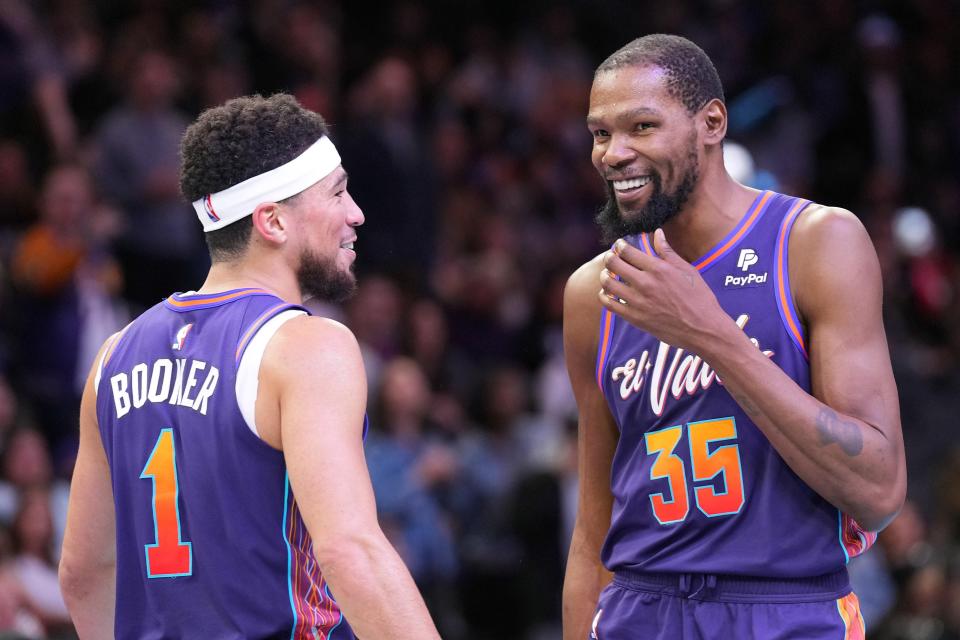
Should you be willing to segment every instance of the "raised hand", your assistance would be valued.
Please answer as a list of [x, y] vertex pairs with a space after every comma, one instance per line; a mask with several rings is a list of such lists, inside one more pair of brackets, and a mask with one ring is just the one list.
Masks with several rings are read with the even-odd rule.
[[657, 229], [654, 235], [654, 247], [658, 256], [648, 255], [621, 239], [603, 257], [604, 269], [601, 273], [600, 301], [607, 308], [632, 324], [671, 345], [699, 352], [699, 347], [715, 336], [722, 323], [731, 321], [697, 270], [677, 254], [667, 242], [662, 229]]

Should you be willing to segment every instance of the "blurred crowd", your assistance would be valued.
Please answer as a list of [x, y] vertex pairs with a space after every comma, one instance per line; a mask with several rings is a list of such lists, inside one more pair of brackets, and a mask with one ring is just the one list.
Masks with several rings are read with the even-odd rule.
[[850, 564], [871, 638], [885, 640], [960, 639], [960, 68], [960, 24], [956, 0], [772, 0], [545, 2], [398, 0], [376, 4], [327, 1], [4, 0], [0, 5], [0, 636], [70, 637], [70, 624], [56, 584], [56, 564], [76, 443], [78, 400], [92, 358], [104, 338], [166, 295], [199, 287], [208, 264], [200, 228], [177, 187], [178, 139], [196, 113], [236, 95], [287, 91], [326, 117], [351, 176], [351, 190], [367, 217], [358, 240], [359, 293], [341, 307], [318, 305], [316, 311], [345, 321], [360, 339], [367, 368], [372, 429], [365, 446], [383, 525], [421, 587], [445, 639], [559, 638], [560, 589], [576, 496], [576, 412], [562, 360], [561, 321], [563, 285], [575, 267], [602, 250], [592, 220], [606, 192], [589, 162], [590, 140], [584, 121], [593, 69], [606, 55], [640, 34], [662, 31], [689, 36], [711, 54], [726, 87], [732, 169], [746, 183], [849, 208], [862, 218], [874, 239], [885, 275], [886, 325], [900, 392], [910, 480], [908, 504], [872, 551]]

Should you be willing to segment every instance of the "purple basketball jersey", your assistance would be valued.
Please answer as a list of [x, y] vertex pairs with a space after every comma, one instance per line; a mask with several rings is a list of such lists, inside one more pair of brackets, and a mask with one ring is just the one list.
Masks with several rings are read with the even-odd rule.
[[[809, 488], [783, 461], [766, 438], [728, 393], [710, 366], [695, 354], [669, 346], [604, 309], [596, 375], [621, 434], [612, 465], [611, 485], [614, 498], [611, 526], [601, 555], [609, 570], [726, 574], [779, 578], [815, 576], [838, 571], [850, 557], [864, 551], [875, 539]], [[793, 304], [788, 277], [788, 247], [790, 228], [808, 202], [767, 191], [760, 193], [736, 227], [702, 258], [693, 263], [727, 312], [762, 351], [807, 392], [811, 387], [804, 332]], [[645, 234], [630, 239], [630, 243], [652, 255], [652, 239]]]
[[118, 638], [314, 638], [339, 640], [354, 638], [315, 563], [311, 541], [290, 488], [282, 453], [268, 446], [251, 431], [240, 412], [236, 392], [237, 368], [249, 340], [268, 319], [295, 307], [262, 290], [242, 289], [211, 295], [174, 295], [141, 315], [108, 349], [97, 389], [97, 418], [111, 471], [116, 513], [117, 551], [117, 598], [115, 631]]

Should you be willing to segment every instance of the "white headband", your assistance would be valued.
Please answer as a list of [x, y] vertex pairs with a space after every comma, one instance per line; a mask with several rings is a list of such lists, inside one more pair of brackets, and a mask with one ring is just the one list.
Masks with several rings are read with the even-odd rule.
[[287, 163], [218, 192], [206, 196], [192, 203], [203, 226], [204, 233], [220, 229], [252, 213], [259, 204], [266, 202], [276, 202], [300, 193], [332, 173], [341, 163], [341, 159], [332, 141], [324, 135], [301, 154]]

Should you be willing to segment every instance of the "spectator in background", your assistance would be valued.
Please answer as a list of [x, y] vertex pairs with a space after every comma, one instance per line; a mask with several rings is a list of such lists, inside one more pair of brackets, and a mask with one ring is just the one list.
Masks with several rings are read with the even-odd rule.
[[14, 233], [20, 232], [35, 220], [35, 204], [36, 196], [29, 172], [27, 156], [22, 145], [12, 139], [0, 140], [0, 252], [12, 241]]
[[[478, 387], [501, 364], [536, 374], [537, 412], [567, 426], [565, 466], [559, 473], [567, 501], [576, 496], [574, 409], [559, 338], [559, 310], [566, 276], [598, 248], [591, 217], [606, 191], [583, 152], [591, 143], [583, 122], [593, 67], [607, 43], [661, 30], [692, 36], [712, 55], [733, 103], [742, 105], [743, 142], [755, 156], [763, 184], [810, 185], [813, 198], [851, 206], [865, 221], [883, 261], [887, 328], [901, 394], [911, 497], [931, 530], [926, 540], [944, 557], [946, 594], [960, 592], [947, 547], [956, 545], [960, 521], [934, 476], [947, 444], [960, 439], [960, 323], [957, 264], [960, 247], [960, 73], [960, 25], [948, 0], [907, 3], [816, 0], [812, 3], [705, 2], [678, 0], [624, 13], [615, 2], [530, 7], [521, 3], [450, 3], [392, 0], [377, 8], [378, 22], [364, 3], [263, 0], [241, 3], [130, 3], [5, 0], [0, 7], [0, 369], [13, 389], [6, 406], [0, 378], [0, 434], [11, 433], [17, 423], [73, 430], [73, 418], [51, 418], [46, 396], [69, 389], [73, 365], [65, 364], [51, 385], [52, 362], [90, 359], [73, 351], [96, 333], [82, 327], [124, 323], [90, 312], [119, 281], [102, 260], [107, 228], [93, 233], [79, 266], [61, 291], [37, 302], [35, 288], [9, 282], [23, 261], [38, 273], [51, 273], [71, 248], [22, 251], [42, 208], [38, 191], [60, 156], [90, 165], [103, 177], [128, 229], [121, 240], [128, 292], [141, 307], [168, 293], [173, 272], [205, 253], [198, 242], [167, 260], [150, 243], [161, 236], [188, 240], [174, 225], [190, 215], [162, 213], [186, 206], [162, 175], [176, 157], [178, 106], [192, 114], [235, 95], [288, 90], [332, 118], [345, 150], [373, 169], [351, 175], [351, 190], [383, 223], [359, 236], [360, 294], [346, 321], [360, 337], [372, 391], [380, 387], [380, 370], [400, 355], [412, 356], [426, 376], [429, 402], [417, 442], [446, 447], [434, 466], [448, 478], [426, 487], [417, 471], [409, 473], [435, 518], [459, 545], [465, 525], [452, 497], [470, 481], [464, 452], [492, 436], [486, 415], [474, 402]], [[503, 525], [526, 569], [538, 529], [550, 528], [552, 489], [542, 477], [523, 474], [504, 486]], [[923, 258], [904, 254], [893, 231], [899, 210], [907, 204], [925, 208], [938, 235], [935, 249]], [[871, 564], [883, 616], [887, 559], [879, 545], [855, 564]], [[519, 637], [521, 628], [493, 633], [480, 627], [444, 638]], [[309, 304], [320, 315], [347, 319], [340, 307]], [[70, 464], [69, 438], [60, 438], [57, 467]], [[871, 639], [882, 640], [889, 623], [868, 621]], [[907, 605], [906, 583], [895, 583], [898, 615]], [[948, 602], [941, 602], [944, 629], [957, 633]], [[16, 512], [18, 490], [9, 483], [8, 522]], [[546, 596], [558, 589], [544, 574], [539, 591]], [[518, 596], [511, 609], [542, 609]], [[944, 477], [945, 495], [957, 495], [952, 477]]]
[[87, 369], [102, 341], [124, 323], [125, 314], [117, 299], [121, 278], [118, 267], [106, 250], [114, 225], [112, 212], [99, 206], [89, 174], [78, 164], [63, 164], [53, 167], [44, 181], [38, 205], [40, 220], [26, 231], [15, 248], [10, 270], [15, 293], [7, 319], [14, 324], [19, 339], [11, 345], [12, 368], [19, 388], [36, 412], [36, 419], [57, 452], [61, 446], [74, 447], [80, 395]]
[[455, 622], [452, 618], [451, 588], [457, 569], [449, 518], [442, 505], [458, 470], [458, 461], [452, 450], [430, 436], [427, 417], [430, 401], [430, 391], [423, 373], [413, 360], [401, 357], [389, 361], [384, 368], [379, 389], [374, 401], [377, 408], [366, 444], [366, 456], [383, 529], [404, 560], [431, 610], [444, 637]]
[[16, 578], [31, 609], [39, 618], [49, 636], [64, 632], [72, 628], [70, 617], [59, 587], [56, 562], [53, 555], [54, 539], [49, 495], [45, 488], [37, 487], [26, 490], [21, 496], [19, 509], [11, 530], [13, 538], [15, 555], [9, 566], [10, 574]]
[[[483, 638], [526, 637], [536, 627], [559, 616], [559, 597], [555, 591], [544, 591], [544, 585], [560, 582], [562, 573], [560, 483], [556, 473], [562, 456], [560, 427], [545, 417], [530, 412], [530, 394], [527, 374], [516, 366], [502, 365], [489, 371], [482, 387], [478, 414], [480, 427], [463, 434], [459, 442], [459, 456], [462, 468], [455, 483], [454, 502], [463, 575], [461, 582], [465, 615], [470, 626]], [[488, 616], [490, 610], [502, 611], [500, 616]], [[552, 637], [557, 637], [558, 629], [552, 629]]]
[[0, 636], [6, 640], [39, 640], [44, 637], [44, 629], [38, 617], [33, 611], [24, 589], [12, 568], [13, 544], [10, 533], [5, 525], [0, 527]]
[[58, 558], [65, 525], [69, 487], [66, 481], [54, 477], [52, 462], [46, 441], [40, 433], [27, 427], [22, 427], [10, 434], [0, 454], [0, 524], [11, 526], [15, 523], [17, 515], [23, 508], [23, 497], [33, 490], [42, 490], [49, 501], [49, 509], [52, 525], [50, 545], [51, 557]]
[[126, 74], [126, 101], [107, 113], [100, 126], [96, 138], [96, 176], [104, 196], [121, 210], [124, 224], [118, 247], [125, 278], [124, 297], [143, 309], [157, 303], [173, 289], [176, 283], [201, 281], [205, 266], [199, 232], [188, 206], [180, 196], [178, 181], [179, 143], [188, 121], [172, 106], [178, 90], [178, 71], [169, 55], [156, 49], [138, 51]]
[[416, 361], [426, 376], [430, 387], [433, 391], [433, 408], [431, 417], [449, 431], [456, 431], [462, 421], [444, 417], [453, 414], [462, 416], [464, 407], [452, 408], [451, 403], [459, 405], [469, 394], [473, 386], [476, 372], [474, 363], [450, 342], [449, 330], [446, 315], [441, 305], [433, 299], [422, 298], [411, 303], [406, 314], [406, 325], [402, 333], [406, 343], [405, 353]]
[[364, 268], [372, 270], [389, 270], [408, 282], [423, 284], [433, 256], [431, 250], [435, 236], [434, 170], [425, 153], [424, 136], [419, 120], [417, 80], [410, 65], [403, 58], [388, 56], [379, 61], [353, 88], [350, 98], [349, 123], [340, 143], [345, 165], [364, 167], [363, 172], [351, 177], [359, 205], [366, 210], [383, 212], [376, 220], [369, 221], [359, 245], [365, 253]]
[[[347, 308], [348, 324], [354, 332], [359, 342], [368, 380], [368, 388], [375, 389], [380, 387], [380, 380], [385, 362], [399, 354], [402, 340], [401, 332], [404, 301], [402, 291], [393, 279], [384, 275], [371, 274], [361, 280], [357, 293], [349, 302]], [[363, 234], [357, 242], [363, 242]]]

